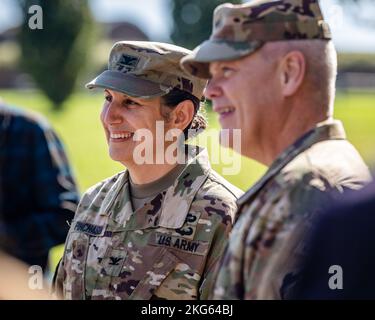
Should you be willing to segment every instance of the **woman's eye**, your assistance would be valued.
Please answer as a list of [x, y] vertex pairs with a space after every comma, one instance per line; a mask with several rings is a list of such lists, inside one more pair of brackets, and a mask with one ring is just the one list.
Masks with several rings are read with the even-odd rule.
[[139, 103], [138, 103], [132, 100], [128, 99], [124, 101], [123, 104], [127, 107], [135, 106], [139, 106]]

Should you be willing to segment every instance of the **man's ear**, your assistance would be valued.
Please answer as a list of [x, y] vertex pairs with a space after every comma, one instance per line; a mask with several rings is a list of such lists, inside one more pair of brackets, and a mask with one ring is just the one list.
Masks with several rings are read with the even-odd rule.
[[306, 59], [303, 53], [299, 51], [292, 51], [287, 54], [284, 57], [281, 61], [280, 67], [280, 71], [281, 91], [284, 97], [289, 97], [295, 94], [301, 86], [305, 77], [306, 71]]
[[173, 111], [171, 115], [171, 125], [175, 128], [177, 128], [183, 131], [190, 123], [193, 119], [195, 110], [194, 109], [194, 105], [192, 101], [190, 100], [185, 100], [181, 102], [173, 109]]

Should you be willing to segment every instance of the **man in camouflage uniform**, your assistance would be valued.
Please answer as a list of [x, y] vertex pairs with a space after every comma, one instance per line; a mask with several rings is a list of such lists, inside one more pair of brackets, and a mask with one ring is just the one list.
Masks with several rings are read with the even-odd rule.
[[[128, 169], [96, 185], [87, 191], [80, 202], [66, 241], [64, 256], [56, 274], [55, 286], [65, 299], [205, 299], [212, 290], [213, 270], [222, 255], [237, 207], [236, 201], [242, 192], [230, 184], [210, 168], [207, 152], [202, 149], [189, 146], [186, 153], [187, 162], [167, 186], [138, 205], [135, 198], [133, 176], [133, 163], [129, 160], [120, 162], [126, 165]], [[195, 96], [198, 100], [202, 98], [205, 81], [191, 76], [180, 69], [179, 60], [191, 51], [167, 44], [144, 42], [119, 42], [112, 48], [108, 69], [88, 86], [108, 88], [124, 93], [128, 100], [135, 96], [146, 98], [157, 95], [162, 96], [177, 87]], [[117, 111], [116, 125], [121, 125], [127, 101]], [[156, 174], [162, 167], [139, 166], [148, 175]], [[144, 106], [132, 107], [133, 113]], [[112, 103], [104, 103], [111, 108], [116, 108]], [[156, 183], [161, 185], [163, 177]], [[115, 157], [112, 149], [111, 158]]]
[[355, 148], [346, 140], [344, 130], [340, 121], [333, 120], [333, 111], [337, 60], [328, 25], [324, 22], [318, 2], [314, 0], [283, 0], [279, 1], [254, 1], [241, 5], [224, 4], [216, 8], [214, 15], [213, 33], [210, 39], [194, 50], [193, 54], [181, 60], [182, 66], [192, 74], [210, 79], [205, 95], [213, 101], [213, 109], [220, 114], [221, 126], [226, 129], [240, 128], [242, 132], [241, 153], [270, 167], [265, 175], [238, 200], [239, 214], [219, 269], [213, 299], [286, 299], [295, 287], [300, 258], [304, 253], [304, 245], [301, 239], [309, 225], [310, 218], [325, 207], [331, 199], [348, 189], [358, 189], [370, 180], [369, 171]]

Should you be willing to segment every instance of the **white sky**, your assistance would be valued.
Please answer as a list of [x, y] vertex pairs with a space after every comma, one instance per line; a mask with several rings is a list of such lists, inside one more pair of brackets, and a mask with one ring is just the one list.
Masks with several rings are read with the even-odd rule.
[[[97, 20], [102, 21], [118, 21], [125, 20], [135, 24], [142, 28], [145, 32], [152, 40], [165, 41], [169, 41], [169, 31], [172, 25], [170, 13], [170, 0], [90, 0], [90, 5]], [[358, 25], [355, 22], [348, 12], [350, 8], [343, 8], [337, 4], [337, 0], [323, 0], [321, 2], [325, 19], [330, 23], [335, 43], [339, 51], [358, 52], [375, 52], [375, 31]], [[0, 0], [0, 32], [10, 27], [21, 23], [22, 15], [20, 11], [15, 5], [15, 0]], [[375, 6], [368, 8], [368, 11], [375, 10]]]

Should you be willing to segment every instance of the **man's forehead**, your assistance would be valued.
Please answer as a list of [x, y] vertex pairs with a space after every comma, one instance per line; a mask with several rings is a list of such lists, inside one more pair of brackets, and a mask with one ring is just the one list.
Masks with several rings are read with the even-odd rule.
[[263, 48], [260, 48], [260, 49], [253, 53], [243, 57], [237, 58], [239, 59], [230, 60], [218, 61], [210, 62], [209, 65], [209, 71], [212, 76], [213, 71], [214, 72], [218, 72], [221, 68], [226, 67], [240, 67], [242, 66], [249, 61], [254, 59], [258, 54], [261, 50]]
[[221, 68], [225, 66], [234, 66], [238, 64], [241, 59], [237, 59], [235, 60], [217, 61], [216, 61], [209, 63], [209, 69], [210, 73], [215, 72], [217, 72]]

